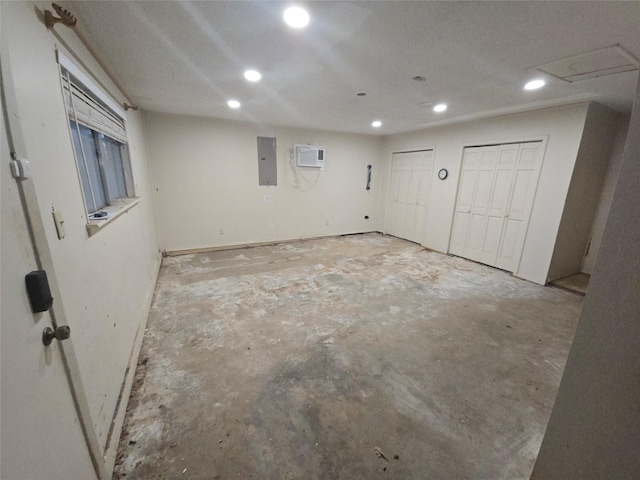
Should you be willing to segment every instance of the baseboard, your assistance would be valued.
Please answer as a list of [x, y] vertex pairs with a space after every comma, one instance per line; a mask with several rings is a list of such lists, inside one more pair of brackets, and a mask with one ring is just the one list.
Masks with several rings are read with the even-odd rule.
[[162, 262], [162, 256], [158, 255], [156, 261], [157, 263], [151, 289], [148, 292], [145, 300], [143, 313], [140, 319], [136, 333], [128, 365], [126, 370], [119, 397], [112, 421], [108, 438], [103, 457], [105, 467], [111, 478], [115, 464], [120, 438], [122, 431], [129, 398], [133, 383], [149, 314]]
[[163, 253], [167, 256], [175, 256], [202, 253], [249, 248], [264, 246], [270, 246], [282, 244], [288, 244], [311, 240], [315, 240], [325, 238], [338, 237], [374, 233], [384, 234], [377, 230], [370, 230], [372, 231], [355, 232], [309, 237], [304, 237], [292, 239], [276, 240], [264, 242], [237, 244], [189, 249], [166, 251]]

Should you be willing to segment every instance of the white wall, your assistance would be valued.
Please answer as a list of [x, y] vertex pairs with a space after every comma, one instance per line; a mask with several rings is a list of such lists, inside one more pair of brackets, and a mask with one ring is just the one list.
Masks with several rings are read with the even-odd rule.
[[[138, 327], [146, 318], [160, 260], [148, 170], [146, 149], [142, 127], [141, 114], [129, 111], [126, 116], [131, 160], [135, 181], [136, 192], [143, 200], [92, 237], [87, 236], [86, 216], [63, 102], [55, 53], [56, 44], [62, 44], [44, 26], [31, 2], [2, 2], [4, 42], [2, 63], [15, 86], [16, 111], [11, 112], [24, 138], [24, 152], [32, 167], [32, 177], [56, 276], [62, 296], [54, 301], [64, 305], [80, 369], [81, 379], [87, 393], [91, 416], [100, 444], [104, 448]], [[113, 92], [117, 90], [70, 30], [58, 25], [57, 30], [93, 73]], [[65, 220], [66, 238], [59, 240], [50, 214], [52, 207], [61, 212]], [[11, 272], [22, 279], [25, 272]], [[49, 3], [44, 3], [43, 8], [51, 8]], [[117, 92], [119, 102], [124, 99]], [[115, 431], [116, 445], [119, 432]]]
[[604, 181], [590, 236], [590, 245], [582, 266], [582, 271], [589, 274], [593, 273], [593, 271], [600, 247], [605, 226], [611, 204], [621, 165], [625, 142], [629, 128], [630, 115], [621, 114], [618, 120], [617, 127], [608, 168]]
[[[247, 123], [188, 116], [144, 112], [144, 122], [150, 156], [161, 248], [171, 251], [265, 242], [378, 230], [380, 224], [378, 211], [381, 175], [380, 160], [381, 137], [272, 126], [259, 126]], [[258, 185], [257, 135], [277, 138], [278, 185], [267, 187]], [[326, 167], [324, 171], [293, 168], [290, 156], [291, 146], [295, 143], [325, 146]], [[373, 164], [373, 182], [371, 191], [366, 190], [366, 167]], [[264, 196], [270, 196], [270, 202], [264, 203]]]
[[[442, 252], [448, 252], [461, 163], [464, 145], [478, 145], [549, 137], [526, 239], [517, 276], [542, 284], [546, 282], [555, 242], [555, 234], [559, 228], [563, 207], [578, 151], [589, 105], [584, 103], [504, 116], [390, 136], [385, 138], [384, 147], [385, 170], [387, 174], [392, 152], [396, 151], [421, 149], [431, 147], [435, 148], [434, 176], [441, 167], [449, 169], [449, 176], [444, 182], [434, 178], [429, 206], [424, 246]], [[388, 180], [388, 175], [383, 182], [380, 211], [384, 213], [384, 203], [386, 203]]]
[[604, 233], [601, 246], [552, 413], [533, 472], [532, 479], [556, 480], [635, 479], [640, 478], [640, 411], [637, 404], [640, 394], [640, 257], [637, 250], [640, 243], [640, 203], [637, 198], [640, 187], [640, 81], [637, 90], [619, 176]]
[[566, 199], [547, 279], [552, 281], [581, 271], [603, 183], [610, 158], [618, 117], [617, 113], [598, 104], [590, 104], [579, 150]]

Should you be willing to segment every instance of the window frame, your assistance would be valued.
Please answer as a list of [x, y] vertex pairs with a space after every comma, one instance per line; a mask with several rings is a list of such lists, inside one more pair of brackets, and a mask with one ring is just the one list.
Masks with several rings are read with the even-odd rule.
[[[140, 199], [136, 194], [125, 122], [125, 111], [87, 75], [62, 53], [58, 49], [57, 54], [65, 112], [71, 145], [86, 216], [89, 235], [93, 234], [138, 203]], [[92, 101], [82, 104], [84, 110], [89, 103], [89, 117], [94, 110], [110, 121], [109, 126], [100, 128], [93, 119], [86, 121], [86, 110], [84, 120], [79, 120], [74, 101], [74, 95], [78, 97], [78, 93]], [[94, 170], [89, 169], [86, 148], [95, 150], [95, 157], [89, 161], [94, 164]], [[94, 188], [100, 188], [99, 198], [104, 197], [104, 203], [95, 199]], [[87, 145], [87, 139], [81, 138], [89, 132], [93, 142]], [[105, 212], [106, 216], [94, 217], [96, 212]], [[117, 193], [111, 191], [115, 181]], [[114, 125], [116, 129], [112, 134], [109, 127]], [[94, 179], [96, 170], [99, 182]], [[87, 189], [92, 197], [87, 198]], [[93, 102], [98, 106], [92, 108]]]

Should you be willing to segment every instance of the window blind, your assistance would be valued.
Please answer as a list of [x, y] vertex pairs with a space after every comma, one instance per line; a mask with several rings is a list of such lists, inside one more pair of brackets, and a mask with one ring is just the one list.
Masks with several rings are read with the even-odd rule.
[[71, 120], [76, 121], [117, 140], [125, 144], [127, 140], [124, 124], [124, 120], [116, 115], [105, 106], [101, 102], [88, 92], [86, 88], [65, 69], [61, 69], [64, 99], [67, 112]]
[[124, 143], [127, 141], [124, 125], [125, 112], [122, 107], [93, 80], [85, 71], [80, 68], [61, 51], [56, 51], [58, 62], [61, 67], [62, 82], [66, 109], [70, 118], [79, 122], [95, 130], [103, 133]]

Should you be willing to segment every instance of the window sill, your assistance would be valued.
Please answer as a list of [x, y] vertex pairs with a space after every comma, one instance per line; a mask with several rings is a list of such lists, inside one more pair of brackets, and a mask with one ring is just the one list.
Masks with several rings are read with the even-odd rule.
[[127, 212], [141, 201], [142, 197], [132, 197], [134, 198], [120, 199], [114, 204], [103, 208], [99, 211], [108, 213], [107, 218], [97, 219], [89, 219], [86, 226], [89, 236], [93, 235], [122, 215]]

